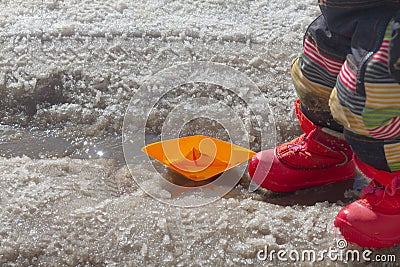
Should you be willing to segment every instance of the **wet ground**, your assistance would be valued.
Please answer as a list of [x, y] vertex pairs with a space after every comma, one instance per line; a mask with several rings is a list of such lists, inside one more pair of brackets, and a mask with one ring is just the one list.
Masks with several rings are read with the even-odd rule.
[[[307, 25], [320, 13], [314, 1], [225, 1], [211, 0], [193, 1], [20, 1], [0, 3], [0, 218], [0, 265], [5, 266], [140, 266], [234, 266], [247, 265], [284, 266], [288, 263], [277, 259], [261, 261], [256, 257], [260, 250], [313, 250], [317, 252], [337, 247], [340, 236], [333, 226], [333, 220], [340, 209], [355, 199], [364, 180], [356, 178], [339, 183], [286, 194], [279, 194], [261, 190], [249, 193], [249, 177], [245, 174], [234, 189], [221, 199], [197, 208], [181, 208], [163, 204], [145, 193], [135, 182], [136, 178], [146, 180], [144, 187], [159, 199], [172, 199], [174, 195], [164, 190], [156, 178], [157, 172], [140, 161], [130, 172], [126, 165], [122, 147], [122, 123], [130, 100], [146, 81], [163, 69], [188, 62], [206, 61], [222, 64], [236, 69], [251, 79], [267, 99], [275, 120], [276, 142], [287, 141], [300, 133], [293, 111], [294, 91], [289, 72], [290, 60], [301, 51], [302, 37]], [[174, 108], [196, 97], [186, 84], [161, 98], [148, 120], [148, 142], [157, 139], [164, 120]], [[224, 139], [228, 130], [235, 131], [237, 118], [231, 118], [222, 128], [217, 119], [227, 117], [225, 111], [216, 109], [214, 120], [201, 119], [178, 126], [181, 136], [201, 133]], [[253, 118], [229, 90], [198, 84], [192, 87], [231, 107], [247, 125], [251, 125]], [[360, 266], [366, 264], [355, 261], [347, 263], [340, 259], [324, 259], [313, 264], [317, 266]], [[190, 182], [160, 166], [166, 179], [183, 184]], [[374, 250], [375, 254], [400, 256], [398, 246], [393, 248]], [[257, 129], [249, 128], [248, 134], [253, 137], [252, 150], [262, 149], [256, 135]], [[347, 248], [361, 252], [365, 249], [349, 244]], [[310, 262], [292, 262], [300, 266], [309, 266]], [[150, 95], [143, 95], [137, 101], [146, 101]]]

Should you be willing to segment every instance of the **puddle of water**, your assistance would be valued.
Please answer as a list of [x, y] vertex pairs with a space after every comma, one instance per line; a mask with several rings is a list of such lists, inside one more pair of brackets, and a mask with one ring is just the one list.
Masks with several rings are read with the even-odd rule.
[[[31, 131], [24, 129], [5, 126], [0, 126], [0, 156], [8, 158], [26, 156], [32, 159], [47, 159], [67, 157], [78, 159], [98, 159], [102, 158], [115, 160], [117, 165], [124, 165], [125, 162], [120, 135], [113, 135], [102, 137], [88, 137], [76, 138], [71, 140], [62, 137], [58, 137], [55, 132], [47, 131]], [[293, 193], [281, 194], [270, 192], [262, 193], [264, 200], [270, 203], [286, 206], [297, 205], [313, 205], [318, 202], [324, 201], [333, 202], [341, 201], [346, 202], [357, 197], [361, 190], [369, 181], [364, 178], [360, 175], [355, 176], [357, 177], [341, 182], [327, 185], [298, 191]], [[187, 179], [181, 175], [167, 168], [154, 160], [153, 166], [157, 172], [161, 174], [167, 180], [175, 184], [190, 187], [200, 186], [204, 183], [197, 183]], [[153, 135], [149, 135], [146, 139], [147, 143], [158, 141], [159, 136]], [[251, 186], [250, 179], [246, 176], [244, 179], [245, 187]]]
[[68, 157], [78, 159], [98, 159], [102, 158], [113, 159], [117, 161], [117, 163], [124, 164], [125, 162], [122, 149], [121, 136], [117, 135], [106, 136], [101, 138], [97, 137], [89, 137], [70, 139], [59, 137], [55, 132], [30, 130], [5, 126], [0, 126], [0, 156], [8, 158], [26, 156], [32, 159], [46, 159]]

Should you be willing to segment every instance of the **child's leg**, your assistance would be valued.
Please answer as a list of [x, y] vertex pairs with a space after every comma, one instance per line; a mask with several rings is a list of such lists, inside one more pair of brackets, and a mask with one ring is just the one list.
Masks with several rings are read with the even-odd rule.
[[292, 191], [303, 188], [325, 184], [349, 178], [355, 174], [355, 167], [351, 160], [353, 153], [341, 134], [344, 128], [334, 120], [331, 114], [328, 102], [339, 73], [351, 45], [351, 32], [342, 33], [342, 27], [336, 27], [332, 30], [326, 19], [327, 14], [323, 13], [309, 26], [304, 39], [304, 50], [301, 56], [294, 60], [291, 71], [294, 83], [300, 102], [296, 102], [295, 108], [297, 117], [305, 134], [289, 142], [272, 149], [259, 152], [251, 161], [249, 167], [249, 172], [254, 182], [267, 189], [282, 192]]
[[360, 160], [378, 169], [392, 172], [400, 170], [400, 84], [393, 78], [389, 72], [389, 45], [392, 35], [391, 26], [386, 29], [382, 27], [384, 35], [379, 33], [372, 33], [383, 36], [378, 42], [377, 48], [375, 53], [368, 53], [365, 57], [360, 60], [359, 67], [351, 71], [351, 62], [354, 62], [354, 56], [349, 55], [349, 59], [345, 64], [353, 76], [352, 80], [358, 84], [355, 88], [351, 88], [343, 80], [341, 74], [337, 84], [332, 94], [330, 102], [333, 116], [344, 125], [346, 140], [351, 144], [354, 151]]
[[332, 90], [336, 83], [337, 77], [348, 52], [350, 48], [350, 38], [331, 31], [327, 22], [325, 14], [321, 14], [309, 27], [305, 35], [303, 45], [303, 52], [301, 56], [294, 60], [291, 71], [293, 82], [300, 100], [302, 112], [312, 121], [317, 125], [330, 128], [340, 132], [344, 129], [333, 120], [328, 103]]
[[[345, 128], [344, 132], [346, 140], [350, 143], [356, 155], [355, 162], [361, 172], [373, 180], [365, 190], [359, 200], [343, 208], [336, 218], [335, 223], [347, 240], [366, 247], [386, 247], [400, 244], [400, 88], [398, 71], [400, 48], [399, 36], [400, 32], [400, 12], [397, 12], [392, 21], [388, 23], [389, 18], [381, 13], [377, 19], [374, 28], [370, 27], [363, 31], [365, 35], [360, 34], [355, 36], [354, 42], [366, 45], [369, 38], [370, 50], [365, 53], [357, 46], [348, 57], [340, 75], [336, 86], [332, 93], [330, 103], [333, 116], [343, 124]], [[357, 85], [352, 88], [344, 79], [342, 73], [348, 67], [352, 81]], [[360, 28], [364, 25], [360, 23]]]
[[[266, 150], [258, 153], [250, 162], [249, 171], [253, 181], [265, 188], [275, 191], [292, 191], [298, 189], [341, 180], [351, 177], [354, 173], [351, 150], [347, 143], [341, 140], [341, 134], [343, 127], [334, 120], [331, 113], [346, 127], [346, 132], [366, 134], [366, 128], [359, 127], [363, 119], [361, 115], [365, 101], [360, 85], [361, 81], [358, 74], [363, 71], [364, 61], [370, 52], [378, 49], [383, 37], [386, 25], [395, 11], [398, 5], [391, 6], [382, 1], [331, 1], [325, 0], [320, 2], [322, 15], [313, 22], [308, 29], [304, 40], [304, 51], [300, 58], [295, 60], [292, 69], [292, 76], [301, 104], [296, 106], [296, 113], [305, 134], [288, 143], [283, 144], [272, 150]], [[356, 150], [357, 155], [363, 160], [367, 157], [378, 158], [382, 161], [388, 160], [383, 154], [371, 153], [363, 149], [367, 139], [363, 139], [359, 145], [347, 135], [349, 140]], [[393, 160], [397, 152], [390, 144], [385, 147], [388, 159]], [[329, 98], [331, 98], [331, 106], [329, 106]], [[376, 118], [371, 118], [374, 123]], [[349, 120], [351, 125], [346, 124]]]

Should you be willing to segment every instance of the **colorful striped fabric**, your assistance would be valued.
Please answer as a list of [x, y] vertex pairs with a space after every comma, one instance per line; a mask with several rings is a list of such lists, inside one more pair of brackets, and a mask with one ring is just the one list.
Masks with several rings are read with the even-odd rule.
[[[331, 55], [335, 54], [328, 49], [329, 44], [324, 43], [327, 37], [318, 38], [321, 32], [307, 32], [304, 41], [304, 48], [303, 53], [299, 59], [294, 61], [291, 73], [295, 87], [302, 104], [315, 113], [328, 111], [332, 114], [333, 118], [349, 131], [357, 135], [360, 141], [364, 138], [370, 145], [375, 139], [377, 148], [386, 157], [377, 159], [385, 164], [390, 171], [400, 171], [400, 84], [389, 74], [389, 47], [392, 30], [389, 22], [384, 36], [372, 52], [354, 50], [354, 48], [337, 48], [341, 51], [345, 50], [351, 53], [343, 56], [343, 61], [339, 60], [340, 54], [334, 59]], [[365, 150], [353, 148], [357, 152]], [[358, 146], [363, 142], [357, 142]]]
[[363, 118], [365, 125], [369, 132], [370, 136], [379, 139], [393, 139], [400, 136], [400, 84], [395, 81], [389, 73], [388, 68], [389, 54], [389, 45], [392, 31], [389, 25], [386, 31], [384, 39], [380, 48], [372, 57], [367, 66], [364, 79], [364, 83], [366, 98], [365, 107], [363, 113]]
[[337, 77], [340, 71], [343, 62], [333, 59], [324, 54], [318, 47], [313, 39], [312, 35], [306, 35], [303, 45], [304, 50], [300, 58], [299, 58], [293, 62], [291, 72], [293, 81], [298, 95], [303, 105], [309, 106], [308, 108], [313, 110], [314, 113], [322, 112], [329, 113], [330, 109], [328, 103], [332, 90], [336, 83]]
[[[299, 61], [294, 61], [291, 71], [293, 82], [300, 97], [308, 95], [314, 95], [318, 97], [326, 100], [326, 103], [329, 98], [333, 87], [326, 86], [320, 81], [314, 81], [317, 79], [310, 79], [306, 77], [305, 72], [301, 69]], [[308, 63], [307, 66], [309, 66], [313, 63]], [[326, 109], [330, 108], [326, 104]]]
[[391, 171], [399, 171], [400, 169], [400, 147], [399, 143], [396, 143], [392, 144], [388, 144], [384, 145], [384, 150], [387, 163]]
[[369, 135], [369, 133], [365, 126], [362, 116], [353, 112], [351, 109], [343, 105], [342, 104], [338, 96], [338, 92], [336, 87], [332, 92], [329, 102], [330, 109], [335, 119], [341, 123], [345, 128], [349, 129], [353, 132], [360, 135], [367, 136]]
[[[388, 168], [392, 171], [396, 171], [400, 170], [400, 84], [390, 75], [388, 63], [389, 61], [389, 45], [392, 31], [389, 23], [384, 38], [379, 48], [376, 52], [371, 54], [366, 62], [364, 76], [358, 76], [351, 65], [346, 61], [343, 65], [338, 77], [337, 83], [331, 95], [329, 104], [334, 118], [339, 121], [348, 129], [352, 132], [360, 135], [384, 141], [383, 148]], [[356, 83], [361, 78], [365, 82], [360, 86]]]
[[340, 82], [348, 89], [352, 91], [352, 92], [356, 92], [356, 74], [349, 66], [348, 62], [346, 61], [343, 65], [340, 72], [339, 77]]
[[304, 54], [308, 57], [314, 62], [321, 66], [323, 70], [325, 70], [329, 73], [334, 77], [338, 75], [340, 70], [343, 63], [344, 62], [337, 61], [327, 57], [322, 54], [318, 49], [314, 42], [306, 38], [304, 42]]

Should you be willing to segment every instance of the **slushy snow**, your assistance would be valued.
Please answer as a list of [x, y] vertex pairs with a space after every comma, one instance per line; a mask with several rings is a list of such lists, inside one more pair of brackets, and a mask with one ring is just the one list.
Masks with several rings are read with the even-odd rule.
[[[224, 197], [212, 203], [196, 208], [180, 208], [164, 204], [147, 195], [132, 179], [139, 176], [149, 181], [145, 186], [161, 199], [168, 199], [173, 196], [154, 181], [155, 171], [140, 165], [130, 172], [124, 162], [121, 145], [122, 123], [130, 100], [145, 81], [166, 68], [189, 62], [204, 61], [225, 64], [247, 75], [259, 88], [268, 100], [274, 116], [278, 142], [289, 140], [300, 133], [293, 111], [293, 102], [296, 98], [289, 74], [290, 61], [301, 51], [302, 39], [307, 26], [320, 13], [315, 1], [220, 0], [178, 1], [161, 0], [143, 1], [108, 1], [14, 0], [0, 2], [0, 171], [0, 266], [239, 266], [243, 265], [284, 266], [289, 263], [276, 259], [262, 261], [256, 258], [260, 250], [312, 250], [316, 253], [336, 247], [341, 237], [332, 224], [338, 211], [356, 198], [358, 192], [353, 190], [353, 180], [287, 194], [277, 194], [261, 190], [252, 193], [248, 192], [249, 178], [246, 174], [234, 189]], [[149, 117], [148, 125], [153, 135], [159, 134], [165, 115], [175, 103], [186, 101], [176, 90], [160, 102], [155, 113]], [[224, 139], [227, 132], [217, 123], [201, 119], [181, 130], [185, 136], [200, 132]], [[317, 266], [359, 266], [367, 264], [326, 259], [313, 264]], [[393, 254], [400, 259], [399, 246], [393, 248], [374, 250], [375, 254]], [[227, 92], [220, 89], [226, 102], [236, 100]], [[300, 266], [309, 266], [312, 262], [288, 262]], [[354, 245], [349, 245], [346, 249], [364, 250]], [[214, 89], [200, 84], [198, 88]], [[256, 139], [252, 145], [257, 148]]]

